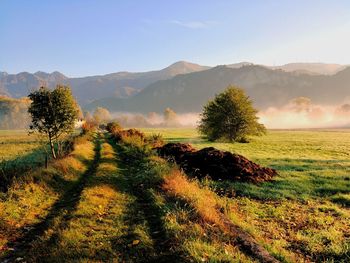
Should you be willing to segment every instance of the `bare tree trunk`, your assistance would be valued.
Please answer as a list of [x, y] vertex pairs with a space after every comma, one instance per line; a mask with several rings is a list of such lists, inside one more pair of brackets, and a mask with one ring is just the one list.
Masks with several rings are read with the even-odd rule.
[[57, 157], [59, 158], [63, 157], [61, 155], [61, 143], [58, 139], [57, 142]]
[[49, 139], [51, 151], [53, 158], [56, 159], [56, 155], [53, 141], [52, 140], [51, 136], [49, 136]]

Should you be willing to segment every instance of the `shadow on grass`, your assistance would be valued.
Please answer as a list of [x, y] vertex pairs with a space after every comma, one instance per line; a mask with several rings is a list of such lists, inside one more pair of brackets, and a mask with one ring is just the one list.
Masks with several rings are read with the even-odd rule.
[[[95, 145], [95, 156], [87, 171], [79, 177], [78, 181], [70, 182], [66, 182], [61, 178], [59, 183], [66, 183], [67, 185], [60, 199], [55, 202], [51, 208], [47, 216], [40, 222], [32, 226], [29, 231], [25, 232], [23, 236], [8, 244], [8, 247], [12, 248], [11, 252], [6, 255], [2, 260], [5, 262], [10, 262], [15, 261], [15, 258], [27, 256], [31, 249], [34, 241], [41, 241], [45, 234], [52, 226], [56, 232], [46, 241], [39, 245], [45, 250], [50, 249], [51, 245], [58, 241], [59, 237], [59, 230], [66, 228], [72, 216], [72, 215], [76, 209], [81, 197], [81, 194], [89, 177], [95, 173], [100, 159], [100, 148], [101, 148], [99, 140], [96, 140]], [[54, 225], [58, 221], [58, 225]]]
[[8, 188], [11, 184], [15, 178], [20, 180], [20, 176], [24, 173], [29, 172], [39, 167], [44, 167], [45, 165], [46, 148], [47, 147], [43, 146], [36, 149], [25, 155], [21, 155], [14, 159], [9, 160], [0, 162], [0, 191], [6, 192]]
[[[151, 173], [147, 173], [148, 178], [139, 179], [140, 171], [145, 172], [143, 169], [147, 166], [148, 160], [145, 158], [135, 158], [125, 153], [124, 149], [119, 145], [111, 143], [118, 154], [117, 159], [117, 163], [122, 175], [116, 179], [115, 184], [121, 186], [117, 189], [130, 195], [135, 196], [136, 200], [128, 209], [124, 217], [125, 224], [129, 225], [128, 233], [120, 238], [113, 240], [113, 248], [123, 255], [123, 260], [135, 262], [186, 262], [185, 257], [179, 252], [174, 250], [173, 242], [174, 238], [169, 235], [165, 228], [163, 219], [164, 215], [164, 211], [157, 205], [152, 192], [158, 187], [156, 175]], [[141, 239], [139, 234], [135, 231], [137, 226], [141, 223], [145, 222], [148, 228], [148, 234], [151, 238], [153, 243], [152, 247], [136, 246], [130, 246], [133, 240]]]

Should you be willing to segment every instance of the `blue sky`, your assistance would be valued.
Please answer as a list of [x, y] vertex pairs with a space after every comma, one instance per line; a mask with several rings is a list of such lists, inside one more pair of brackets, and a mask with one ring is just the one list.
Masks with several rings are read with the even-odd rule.
[[350, 1], [333, 0], [268, 0], [232, 1], [218, 0], [214, 1], [186, 0], [169, 1], [153, 0], [127, 0], [123, 1], [113, 0], [41, 0], [0, 0], [0, 71], [15, 73], [23, 71], [34, 72], [40, 70], [50, 72], [57, 70], [69, 76], [81, 76], [110, 73], [123, 70], [132, 71], [145, 71], [162, 68], [178, 60], [184, 60], [206, 65], [228, 64], [243, 61], [272, 65], [277, 65], [292, 62], [318, 62], [350, 64]]

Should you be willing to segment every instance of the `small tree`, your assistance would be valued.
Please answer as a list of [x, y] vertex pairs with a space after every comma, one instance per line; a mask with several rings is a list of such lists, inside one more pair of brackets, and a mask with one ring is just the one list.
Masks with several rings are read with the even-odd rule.
[[[29, 129], [33, 132], [35, 131], [47, 135], [53, 159], [60, 155], [60, 145], [59, 138], [64, 134], [71, 133], [74, 129], [75, 122], [78, 116], [78, 105], [72, 95], [70, 88], [65, 86], [58, 86], [52, 91], [45, 87], [41, 87], [40, 89], [29, 94], [31, 101], [28, 111], [32, 118], [32, 122]], [[57, 154], [55, 148], [55, 142], [58, 146]]]
[[164, 111], [164, 121], [165, 125], [170, 127], [173, 126], [178, 126], [180, 124], [178, 118], [177, 113], [173, 110], [170, 108], [166, 108]]
[[214, 141], [219, 139], [232, 142], [235, 141], [247, 141], [246, 135], [262, 135], [265, 131], [264, 125], [258, 123], [257, 110], [252, 107], [252, 102], [242, 89], [230, 86], [222, 93], [217, 95], [213, 100], [208, 102], [204, 107], [198, 129], [200, 133], [208, 137], [209, 140]]
[[99, 124], [100, 124], [108, 122], [111, 118], [110, 112], [105, 108], [101, 107], [97, 107], [94, 112], [93, 116], [98, 125]]

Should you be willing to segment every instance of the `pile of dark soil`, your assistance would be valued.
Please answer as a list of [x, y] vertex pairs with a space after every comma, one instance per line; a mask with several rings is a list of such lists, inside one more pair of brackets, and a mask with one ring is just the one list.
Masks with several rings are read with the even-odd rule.
[[173, 143], [169, 143], [161, 147], [157, 148], [158, 154], [163, 157], [174, 161], [186, 172], [196, 177], [201, 178], [208, 176], [215, 180], [234, 180], [246, 182], [258, 183], [271, 180], [277, 173], [277, 171], [273, 169], [261, 166], [245, 158], [244, 156], [225, 151], [221, 151], [212, 147], [205, 148], [197, 151], [189, 144]]
[[191, 144], [177, 143], [168, 143], [160, 147], [156, 148], [157, 151], [160, 156], [174, 161], [179, 164], [181, 164], [184, 160], [183, 161], [184, 155], [187, 153], [194, 152], [197, 150], [190, 145]]

